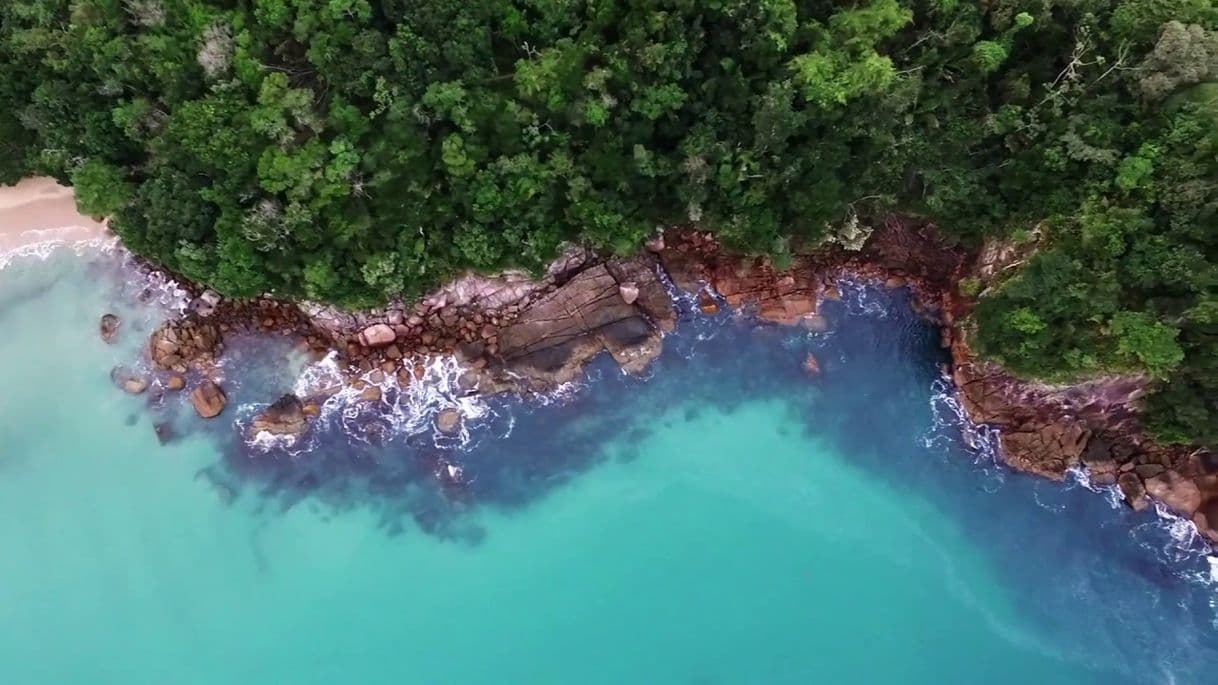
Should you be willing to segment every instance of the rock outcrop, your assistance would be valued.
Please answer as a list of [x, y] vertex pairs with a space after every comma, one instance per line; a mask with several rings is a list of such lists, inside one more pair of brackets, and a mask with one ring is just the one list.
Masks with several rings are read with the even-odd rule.
[[[787, 325], [798, 323], [804, 316], [815, 315], [820, 273], [809, 258], [797, 257], [789, 268], [778, 270], [766, 259], [725, 256], [711, 240], [693, 233], [689, 242], [666, 241], [674, 246], [660, 252], [664, 265], [677, 287], [690, 292], [698, 292], [704, 284], [710, 286], [733, 308], [752, 308], [760, 320]], [[717, 311], [717, 304], [702, 300], [703, 311]]]
[[[673, 328], [675, 317], [671, 302], [654, 272], [648, 268], [647, 258], [640, 257], [633, 260], [597, 265], [581, 271], [560, 287], [534, 303], [498, 335], [499, 350], [497, 361], [504, 369], [547, 387], [575, 380], [585, 361], [607, 350], [624, 370], [638, 372], [660, 354], [661, 331]], [[627, 303], [620, 293], [621, 282], [628, 282], [639, 290], [634, 303]]]
[[[1130, 507], [1139, 511], [1149, 507], [1151, 499], [1161, 502], [1171, 511], [1193, 522], [1212, 543], [1218, 543], [1218, 504], [1218, 461], [1202, 450], [1156, 444], [1146, 433], [1140, 421], [1140, 399], [1146, 394], [1147, 378], [1122, 376], [1104, 377], [1073, 385], [1055, 386], [1021, 380], [994, 363], [980, 361], [968, 345], [969, 329], [956, 325], [943, 331], [952, 351], [953, 375], [964, 410], [972, 421], [995, 428], [1003, 460], [1015, 469], [1060, 481], [1071, 468], [1085, 467], [1096, 485], [1116, 485]], [[1034, 243], [1015, 246], [987, 245], [974, 265], [972, 275], [986, 288], [992, 279], [1002, 278], [1027, 256]], [[969, 303], [959, 303], [966, 312]]]
[[305, 405], [300, 398], [293, 394], [286, 394], [254, 417], [251, 423], [251, 430], [254, 434], [267, 433], [274, 435], [299, 436], [303, 434], [307, 427], [308, 416]]
[[204, 368], [214, 362], [216, 357], [222, 351], [220, 327], [212, 321], [193, 315], [189, 315], [183, 318], [169, 321], [156, 330], [150, 337], [149, 351], [152, 362], [159, 368], [184, 374], [190, 369]]

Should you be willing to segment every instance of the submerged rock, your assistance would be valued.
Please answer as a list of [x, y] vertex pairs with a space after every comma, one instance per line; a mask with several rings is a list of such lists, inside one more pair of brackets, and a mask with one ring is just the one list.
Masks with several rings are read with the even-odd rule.
[[809, 353], [806, 357], [803, 366], [804, 370], [815, 377], [821, 373], [821, 368], [817, 359], [813, 354]]
[[1021, 430], [1009, 430], [1000, 434], [1000, 441], [1006, 462], [1021, 470], [1058, 480], [1063, 479], [1068, 468], [1078, 462], [1090, 436], [1090, 432], [1078, 423], [1065, 420], [1028, 426]]
[[220, 386], [209, 380], [205, 380], [190, 393], [190, 400], [199, 416], [206, 419], [214, 418], [220, 414], [226, 406], [227, 398]]
[[126, 392], [130, 394], [141, 394], [147, 390], [149, 383], [147, 379], [140, 373], [122, 366], [117, 366], [112, 369], [110, 376], [113, 383]]
[[176, 391], [182, 390], [185, 386], [185, 379], [179, 375], [175, 374], [168, 377], [164, 382], [164, 386], [167, 390]]
[[176, 437], [172, 424], [168, 422], [159, 422], [154, 425], [154, 431], [159, 443], [165, 445], [173, 441]]
[[185, 318], [167, 322], [151, 334], [149, 342], [149, 353], [154, 364], [160, 368], [184, 374], [190, 366], [197, 366], [214, 360], [221, 344], [221, 333], [217, 324], [190, 314]]
[[367, 402], [379, 402], [382, 398], [383, 393], [380, 387], [376, 385], [369, 385], [363, 389], [359, 397], [360, 401]]
[[101, 317], [99, 325], [99, 331], [102, 339], [107, 343], [111, 343], [116, 336], [121, 323], [119, 316], [109, 313]]
[[459, 411], [455, 409], [445, 409], [438, 413], [435, 420], [436, 428], [442, 433], [448, 435], [456, 435], [460, 430], [462, 417]]

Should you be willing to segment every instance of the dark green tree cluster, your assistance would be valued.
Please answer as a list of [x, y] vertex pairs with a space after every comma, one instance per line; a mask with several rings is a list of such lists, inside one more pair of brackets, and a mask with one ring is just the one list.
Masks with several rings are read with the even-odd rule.
[[980, 349], [1023, 374], [1062, 380], [1108, 371], [1145, 373], [1166, 381], [1152, 401], [1154, 428], [1167, 439], [1218, 443], [1218, 223], [1218, 13], [1210, 0], [376, 0], [5, 0], [0, 12], [0, 181], [40, 172], [74, 184], [83, 210], [108, 215], [130, 249], [229, 294], [273, 293], [359, 305], [417, 292], [465, 268], [538, 267], [569, 239], [616, 252], [631, 252], [660, 225], [692, 222], [714, 231], [731, 247], [777, 258], [825, 240], [851, 241], [855, 223], [894, 210], [929, 217], [962, 241], [1015, 240], [1034, 227], [1043, 244], [1018, 275], [986, 293], [977, 312]]

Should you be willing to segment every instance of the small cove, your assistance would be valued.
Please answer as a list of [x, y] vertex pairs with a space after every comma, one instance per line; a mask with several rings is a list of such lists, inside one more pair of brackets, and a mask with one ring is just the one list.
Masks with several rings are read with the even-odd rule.
[[[172, 304], [170, 296], [138, 302], [143, 285], [115, 255], [59, 250], [44, 261], [21, 259], [0, 271], [0, 354], [0, 434], [0, 635], [0, 676], [12, 683], [380, 682], [801, 683], [805, 682], [1200, 683], [1218, 662], [1217, 633], [1208, 561], [1184, 535], [1150, 513], [1133, 514], [1077, 483], [1061, 485], [1015, 474], [966, 450], [941, 377], [937, 335], [913, 314], [903, 293], [856, 287], [824, 311], [833, 328], [824, 335], [759, 326], [731, 314], [682, 322], [644, 378], [626, 377], [602, 359], [578, 387], [548, 403], [494, 397], [461, 444], [395, 433], [393, 420], [354, 413], [354, 422], [384, 424], [376, 439], [352, 440], [343, 413], [331, 415], [303, 454], [252, 454], [232, 429], [244, 406], [268, 402], [295, 383], [302, 363], [283, 346], [246, 342], [226, 371], [235, 381], [233, 411], [210, 425], [194, 419], [181, 396], [124, 396], [108, 379], [111, 366], [135, 364], [147, 335]], [[124, 321], [116, 346], [97, 337], [97, 316], [113, 309]], [[467, 486], [449, 492], [433, 476], [439, 460], [462, 468]], [[178, 437], [162, 446], [152, 425], [171, 421]], [[800, 367], [809, 351], [820, 359], [821, 376], [809, 378]]]

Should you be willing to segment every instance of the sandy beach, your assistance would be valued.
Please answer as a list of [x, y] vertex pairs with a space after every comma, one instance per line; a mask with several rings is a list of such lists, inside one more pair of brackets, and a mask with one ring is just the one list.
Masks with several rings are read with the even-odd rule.
[[107, 237], [106, 223], [81, 214], [77, 211], [72, 190], [47, 177], [26, 178], [12, 186], [0, 186], [0, 254], [44, 243], [77, 243]]

